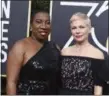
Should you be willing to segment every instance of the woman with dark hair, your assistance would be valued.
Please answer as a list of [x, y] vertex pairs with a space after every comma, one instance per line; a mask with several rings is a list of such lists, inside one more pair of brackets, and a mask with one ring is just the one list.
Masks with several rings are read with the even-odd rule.
[[31, 24], [30, 28], [31, 32], [31, 36], [23, 39], [16, 42], [9, 53], [7, 63], [7, 94], [9, 95], [13, 95], [17, 94], [22, 95], [52, 95], [57, 94], [57, 76], [59, 68], [58, 65], [60, 54], [60, 52], [54, 43], [47, 41], [48, 37], [49, 34], [51, 30], [49, 14], [44, 10], [39, 10], [32, 13]]

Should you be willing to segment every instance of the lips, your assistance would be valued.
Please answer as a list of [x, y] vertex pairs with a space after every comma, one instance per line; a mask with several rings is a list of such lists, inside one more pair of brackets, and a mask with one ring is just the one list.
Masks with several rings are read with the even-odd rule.
[[48, 33], [43, 32], [39, 33], [42, 35], [46, 35]]
[[77, 35], [76, 38], [81, 38], [83, 36], [81, 35]]
[[43, 35], [43, 36], [48, 34], [48, 32], [44, 31], [40, 31], [40, 34]]

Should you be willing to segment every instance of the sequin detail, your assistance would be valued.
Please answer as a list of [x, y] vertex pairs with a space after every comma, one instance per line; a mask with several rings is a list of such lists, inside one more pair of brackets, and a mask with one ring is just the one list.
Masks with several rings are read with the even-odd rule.
[[57, 94], [57, 75], [59, 68], [58, 69], [58, 64], [60, 56], [60, 52], [52, 42], [45, 42], [43, 46], [34, 56], [30, 58], [26, 64], [22, 67], [19, 74], [18, 83], [16, 87], [17, 87], [17, 93], [15, 94], [22, 95], [47, 95], [51, 94], [52, 95]]
[[62, 60], [62, 64], [61, 69], [62, 69], [61, 73], [62, 79], [62, 86], [63, 88], [74, 89], [82, 91], [85, 91], [92, 90], [93, 86], [93, 80], [91, 66], [91, 61], [86, 59], [80, 58], [75, 58], [71, 57], [73, 58], [63, 58]]
[[47, 93], [49, 91], [49, 87], [48, 84], [49, 86], [48, 82], [44, 81], [40, 81], [28, 80], [29, 81], [21, 82], [19, 83], [18, 87], [18, 91], [19, 95], [20, 93], [24, 94], [23, 93], [26, 95], [28, 95], [31, 94], [29, 93], [34, 94]]
[[36, 68], [37, 69], [38, 68], [39, 69], [43, 69], [43, 66], [40, 65], [38, 61], [32, 61], [32, 63], [35, 69]]

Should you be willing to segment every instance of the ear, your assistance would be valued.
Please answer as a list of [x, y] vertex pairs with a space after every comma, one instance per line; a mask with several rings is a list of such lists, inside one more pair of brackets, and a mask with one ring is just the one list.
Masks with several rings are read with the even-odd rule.
[[30, 31], [32, 31], [32, 27], [30, 25]]
[[92, 31], [92, 27], [89, 28], [89, 33], [93, 32]]

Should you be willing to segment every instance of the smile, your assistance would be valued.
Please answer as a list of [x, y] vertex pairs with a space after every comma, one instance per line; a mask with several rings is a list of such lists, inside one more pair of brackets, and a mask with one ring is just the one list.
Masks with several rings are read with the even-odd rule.
[[40, 33], [41, 35], [45, 35], [49, 32], [42, 31]]
[[80, 35], [76, 36], [76, 38], [81, 38], [82, 36], [83, 35]]

